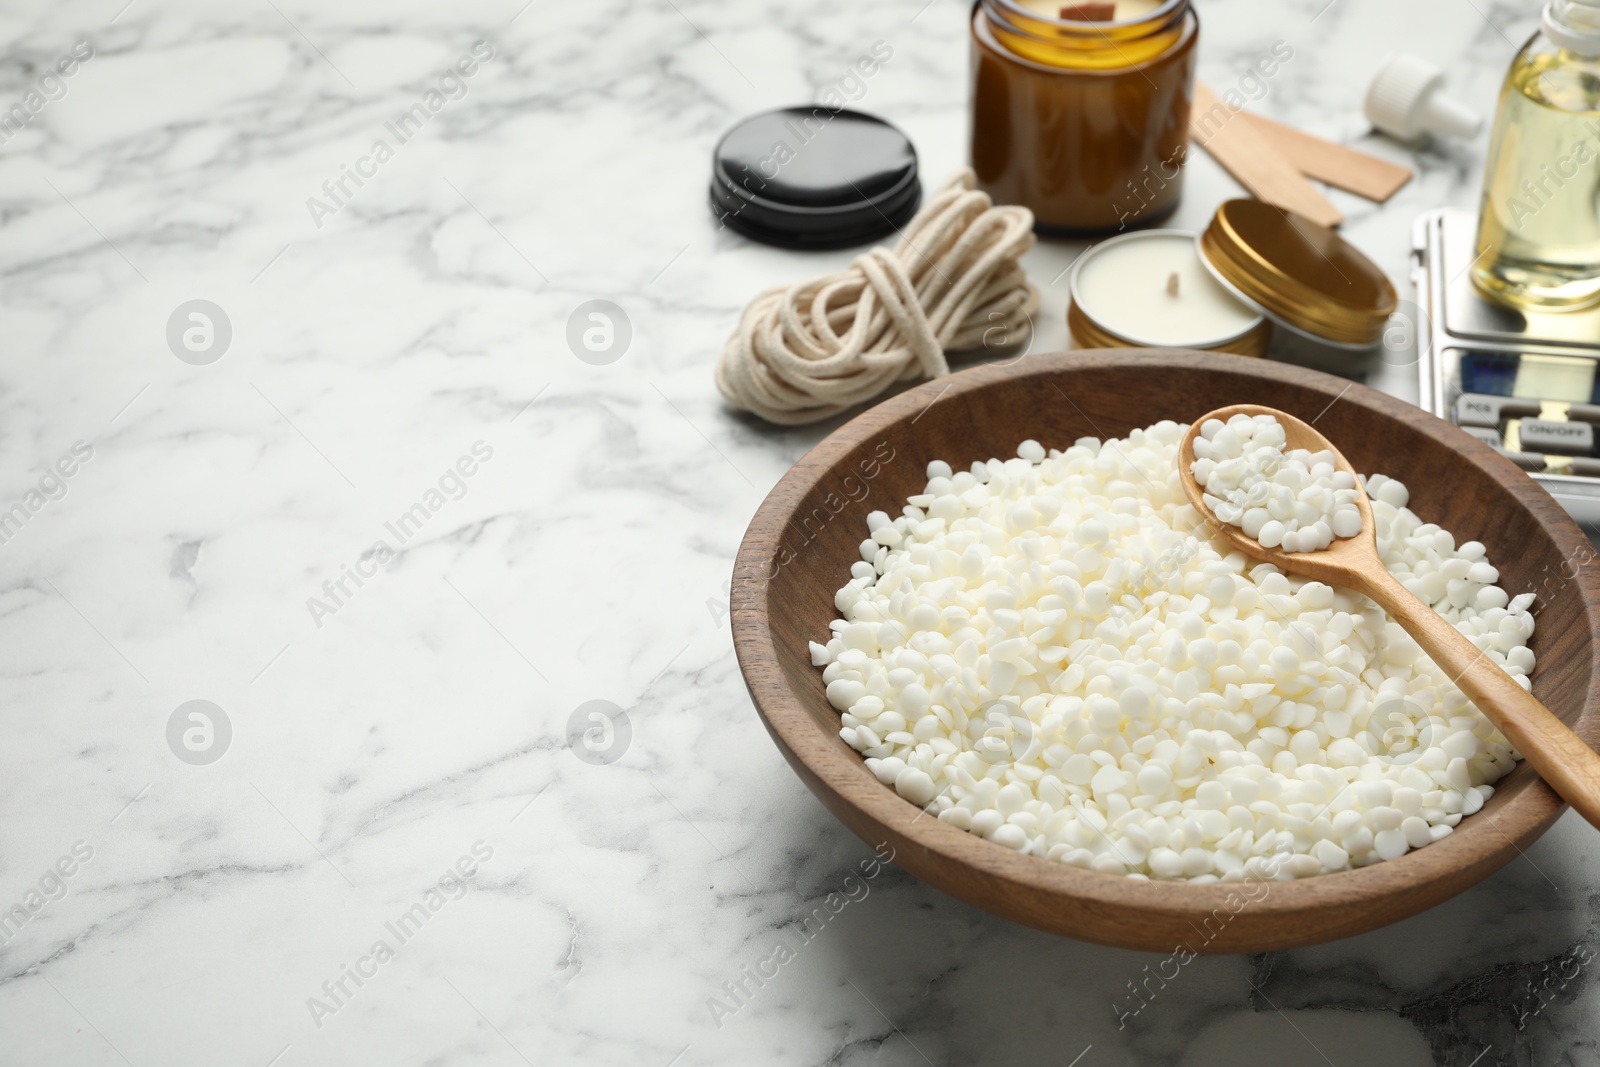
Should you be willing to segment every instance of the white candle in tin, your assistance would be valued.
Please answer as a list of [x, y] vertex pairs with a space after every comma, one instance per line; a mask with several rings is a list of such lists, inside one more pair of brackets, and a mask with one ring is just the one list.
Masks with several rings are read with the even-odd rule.
[[1207, 347], [1241, 336], [1262, 321], [1260, 313], [1242, 303], [1213, 278], [1200, 259], [1194, 235], [1183, 231], [1155, 230], [1122, 235], [1103, 242], [1085, 253], [1074, 271], [1071, 296], [1081, 313], [1103, 329], [1137, 344], [1181, 347]]

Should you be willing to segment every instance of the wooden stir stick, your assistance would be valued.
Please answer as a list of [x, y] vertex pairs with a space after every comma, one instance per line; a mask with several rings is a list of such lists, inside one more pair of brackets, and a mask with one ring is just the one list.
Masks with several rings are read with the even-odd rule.
[[1285, 158], [1262, 131], [1247, 121], [1236, 121], [1241, 113], [1233, 112], [1205, 83], [1196, 81], [1190, 118], [1190, 134], [1193, 142], [1206, 150], [1256, 198], [1294, 212], [1322, 226], [1335, 228], [1343, 219], [1342, 213]]
[[1237, 527], [1214, 518], [1204, 503], [1204, 491], [1192, 473], [1195, 440], [1207, 419], [1225, 422], [1235, 414], [1274, 416], [1285, 429], [1288, 449], [1332, 452], [1338, 469], [1357, 475], [1340, 451], [1310, 425], [1274, 408], [1245, 404], [1220, 408], [1196, 419], [1179, 446], [1180, 478], [1189, 501], [1205, 516], [1222, 539], [1246, 555], [1308, 578], [1357, 591], [1369, 597], [1393, 617], [1567, 803], [1600, 828], [1600, 756], [1465, 636], [1391, 575], [1379, 557], [1370, 500], [1357, 477], [1357, 505], [1362, 518], [1362, 531], [1354, 537], [1337, 539], [1326, 549], [1298, 554], [1264, 546]]

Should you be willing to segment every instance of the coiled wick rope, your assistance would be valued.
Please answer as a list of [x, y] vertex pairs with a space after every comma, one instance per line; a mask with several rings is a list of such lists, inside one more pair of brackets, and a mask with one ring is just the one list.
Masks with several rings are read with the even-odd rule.
[[1018, 206], [994, 206], [987, 194], [974, 190], [975, 174], [965, 168], [944, 185], [907, 226], [893, 251], [880, 246], [856, 258], [847, 270], [798, 285], [772, 288], [751, 301], [715, 366], [717, 387], [731, 404], [776, 424], [801, 425], [835, 415], [873, 398], [896, 382], [949, 374], [946, 352], [1009, 351], [1027, 343], [1040, 293], [1026, 279], [1019, 260], [1034, 244], [1032, 212]]

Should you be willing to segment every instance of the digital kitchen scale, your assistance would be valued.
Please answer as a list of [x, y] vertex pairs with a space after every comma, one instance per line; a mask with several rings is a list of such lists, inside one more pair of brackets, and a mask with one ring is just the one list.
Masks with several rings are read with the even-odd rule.
[[1459, 209], [1442, 209], [1425, 214], [1414, 224], [1412, 279], [1417, 289], [1419, 404], [1426, 410], [1459, 425], [1510, 455], [1580, 522], [1600, 525], [1600, 390], [1600, 308], [1560, 313], [1527, 313], [1492, 303], [1478, 294], [1469, 276], [1476, 252], [1476, 215]]

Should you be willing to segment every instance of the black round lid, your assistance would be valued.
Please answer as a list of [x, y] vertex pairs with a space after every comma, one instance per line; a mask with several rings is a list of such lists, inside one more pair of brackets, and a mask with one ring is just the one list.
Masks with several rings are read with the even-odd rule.
[[782, 247], [824, 249], [861, 245], [891, 236], [916, 213], [921, 196], [916, 153], [908, 138], [894, 126], [872, 115], [817, 105], [764, 112], [748, 118], [725, 134], [715, 149], [710, 193], [712, 210], [726, 226], [753, 239]]

